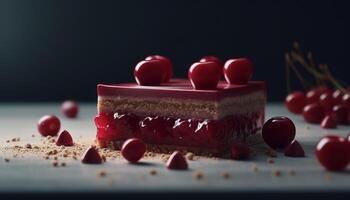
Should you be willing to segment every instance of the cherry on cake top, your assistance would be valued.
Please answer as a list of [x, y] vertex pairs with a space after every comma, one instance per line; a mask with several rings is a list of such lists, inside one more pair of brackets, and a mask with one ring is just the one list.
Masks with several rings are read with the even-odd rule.
[[[216, 89], [221, 76], [224, 75], [228, 84], [237, 85], [245, 85], [251, 80], [253, 72], [253, 64], [249, 59], [245, 58], [230, 59], [224, 64], [217, 56], [204, 56], [199, 61], [192, 64], [189, 69], [188, 73], [188, 77], [194, 89], [201, 90], [214, 90]], [[173, 75], [173, 66], [171, 60], [166, 57], [158, 55], [152, 55], [139, 62], [134, 69], [134, 76], [137, 83], [143, 86], [154, 86], [169, 82]]]

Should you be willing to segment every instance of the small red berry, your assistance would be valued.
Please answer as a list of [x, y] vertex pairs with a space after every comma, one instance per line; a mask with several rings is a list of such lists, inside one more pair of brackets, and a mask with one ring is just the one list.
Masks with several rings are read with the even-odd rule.
[[39, 133], [43, 136], [56, 136], [58, 133], [60, 129], [60, 122], [59, 118], [53, 115], [46, 115], [42, 117], [41, 117], [38, 123], [38, 129]]
[[182, 154], [178, 151], [174, 151], [169, 158], [166, 163], [166, 167], [169, 169], [176, 170], [184, 170], [188, 169], [188, 164], [186, 160]]
[[336, 104], [340, 104], [342, 101], [343, 93], [342, 91], [338, 89], [339, 90], [335, 90], [332, 95], [334, 100], [335, 105]]
[[248, 144], [236, 142], [231, 145], [231, 159], [236, 160], [242, 160], [249, 159], [250, 157], [250, 148]]
[[61, 132], [58, 136], [56, 140], [56, 145], [59, 146], [73, 146], [74, 142], [73, 144], [73, 139], [69, 132], [65, 130]]
[[199, 62], [211, 62], [209, 61], [216, 62], [222, 69], [224, 65], [224, 64], [222, 60], [219, 58], [215, 56], [205, 56], [201, 58]]
[[140, 85], [150, 86], [155, 85], [160, 85], [165, 79], [167, 74], [166, 73], [163, 66], [163, 61], [159, 60], [144, 60], [139, 62], [136, 66], [134, 71], [134, 75], [136, 82]]
[[324, 86], [320, 86], [320, 87], [315, 88], [307, 92], [306, 96], [307, 98], [307, 104], [318, 103], [319, 103], [320, 96], [324, 93], [331, 93], [331, 91], [328, 87]]
[[253, 65], [251, 61], [249, 59], [245, 58], [240, 58], [236, 59], [231, 59], [227, 61], [226, 62], [224, 66], [224, 75], [226, 80], [229, 84], [233, 84], [242, 85], [247, 84], [247, 82], [251, 80], [253, 73]]
[[189, 78], [193, 87], [198, 90], [215, 89], [217, 88], [217, 85], [220, 79], [221, 73], [221, 69], [219, 65], [215, 62], [197, 62], [193, 64], [192, 65], [189, 70], [188, 75]]
[[350, 157], [349, 155], [350, 151], [350, 147], [349, 142], [347, 142], [344, 138], [336, 136], [326, 136], [319, 141], [316, 148], [316, 156], [321, 165], [330, 171], [340, 171], [344, 170], [349, 163], [350, 161]]
[[290, 157], [305, 157], [305, 152], [304, 150], [298, 141], [294, 140], [291, 144], [288, 145], [284, 151], [284, 155]]
[[314, 104], [310, 104], [304, 107], [303, 112], [303, 117], [305, 121], [311, 123], [320, 124], [323, 119], [325, 115], [325, 113], [324, 109], [321, 105], [317, 103], [312, 103]]
[[146, 146], [144, 142], [140, 139], [136, 138], [132, 138], [127, 140], [126, 140], [122, 146], [121, 151], [122, 156], [131, 163], [137, 163], [143, 156], [146, 151]]
[[337, 105], [333, 106], [332, 115], [332, 116], [337, 123], [340, 124], [347, 124], [347, 120], [349, 109], [343, 105], [339, 104], [341, 105]]
[[335, 129], [337, 127], [337, 123], [336, 122], [331, 115], [326, 115], [328, 116], [325, 116], [321, 123], [321, 127], [325, 129]]
[[348, 93], [344, 95], [342, 99], [342, 104], [346, 106], [346, 107], [350, 109], [350, 93]]
[[276, 149], [283, 149], [286, 147], [294, 140], [296, 131], [294, 123], [293, 123], [289, 118], [285, 117], [280, 116], [282, 117], [274, 117], [268, 120], [263, 126], [262, 132], [262, 136], [266, 144], [268, 144], [271, 148]]
[[85, 164], [100, 164], [102, 163], [102, 159], [97, 150], [94, 146], [92, 146], [88, 148], [83, 155], [81, 162]]
[[69, 118], [76, 118], [79, 110], [79, 106], [78, 106], [77, 102], [70, 100], [66, 100], [68, 101], [64, 101], [61, 106], [61, 110], [64, 115]]
[[162, 82], [169, 82], [173, 75], [173, 65], [169, 58], [163, 56], [157, 55], [152, 55], [145, 58], [146, 61], [151, 60], [159, 60], [163, 63], [163, 67], [166, 75], [165, 76]]
[[287, 96], [285, 101], [285, 105], [289, 111], [295, 114], [301, 114], [303, 111], [303, 109], [306, 104], [306, 97], [304, 93], [299, 91], [294, 91], [296, 92], [291, 93]]
[[334, 99], [331, 93], [326, 92], [324, 93], [320, 96], [320, 98], [319, 102], [322, 107], [323, 105], [324, 110], [328, 113], [332, 111], [332, 109], [335, 104], [335, 103]]

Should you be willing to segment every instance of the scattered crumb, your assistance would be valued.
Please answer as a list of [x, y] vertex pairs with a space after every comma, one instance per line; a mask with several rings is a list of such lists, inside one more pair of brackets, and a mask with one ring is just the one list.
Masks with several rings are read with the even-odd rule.
[[253, 172], [258, 172], [258, 168], [256, 164], [253, 164], [251, 168]]
[[51, 143], [55, 143], [55, 139], [54, 138], [50, 140]]
[[101, 158], [103, 162], [106, 162], [107, 159], [105, 155], [101, 155]]
[[273, 176], [278, 177], [280, 177], [282, 174], [280, 170], [275, 170], [272, 172]]
[[64, 167], [66, 166], [66, 163], [65, 162], [61, 162], [61, 166]]
[[191, 160], [191, 162], [194, 158], [194, 154], [191, 152], [187, 152], [189, 153], [186, 153], [185, 157], [189, 160]]
[[4, 158], [4, 160], [7, 164], [10, 160], [9, 158]]
[[232, 175], [228, 172], [226, 171], [222, 173], [222, 177], [225, 179], [229, 179], [231, 176]]
[[10, 143], [10, 140], [6, 140], [6, 143]]
[[274, 150], [269, 148], [269, 149], [266, 150], [265, 154], [270, 157], [277, 157], [277, 152]]
[[99, 172], [98, 170], [97, 176], [101, 178], [102, 177], [106, 177], [107, 176], [107, 172], [104, 170], [100, 170]]
[[32, 134], [32, 137], [35, 137], [35, 134]]
[[52, 164], [53, 167], [58, 167], [58, 162], [57, 161], [53, 161]]
[[28, 143], [28, 144], [25, 145], [25, 148], [32, 149], [32, 145]]
[[288, 171], [288, 173], [290, 176], [294, 176], [296, 174], [295, 170], [292, 170], [292, 169]]
[[201, 180], [205, 177], [204, 176], [203, 172], [199, 171], [195, 171], [193, 174], [193, 177], [197, 180]]
[[45, 156], [44, 159], [48, 160], [49, 158], [49, 156]]
[[58, 159], [58, 157], [56, 156], [52, 158], [57, 161]]
[[154, 169], [152, 169], [149, 171], [150, 175], [154, 175], [152, 176], [157, 175], [157, 171]]
[[270, 164], [273, 164], [275, 162], [273, 158], [267, 158], [267, 162]]

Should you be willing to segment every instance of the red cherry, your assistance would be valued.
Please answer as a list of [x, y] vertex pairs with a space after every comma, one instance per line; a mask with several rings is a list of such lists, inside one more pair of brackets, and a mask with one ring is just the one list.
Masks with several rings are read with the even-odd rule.
[[328, 115], [326, 116], [325, 116], [321, 123], [321, 127], [325, 129], [335, 129], [337, 127], [337, 123], [336, 122], [333, 118], [332, 116]]
[[215, 62], [197, 62], [193, 64], [192, 65], [189, 70], [188, 75], [189, 78], [193, 87], [198, 90], [212, 89], [216, 89], [219, 81], [220, 80], [221, 72], [220, 66]]
[[338, 89], [339, 90], [335, 90], [332, 95], [334, 100], [335, 105], [336, 104], [340, 104], [342, 101], [343, 93], [342, 91]]
[[274, 117], [270, 119], [263, 125], [262, 134], [264, 140], [266, 144], [268, 144], [271, 148], [276, 149], [283, 149], [287, 146], [294, 140], [295, 136], [296, 129], [294, 124], [289, 118], [280, 116], [282, 117]]
[[79, 108], [78, 104], [75, 101], [69, 100], [65, 101], [64, 101], [61, 106], [61, 110], [64, 115], [69, 118], [76, 118], [77, 114], [78, 114]]
[[322, 86], [315, 88], [307, 92], [306, 96], [307, 98], [307, 104], [318, 103], [321, 95], [324, 93], [331, 93], [331, 91], [328, 87]]
[[224, 66], [224, 74], [226, 81], [230, 84], [235, 84], [242, 85], [247, 84], [247, 82], [251, 80], [253, 73], [253, 65], [251, 61], [249, 59], [245, 58], [240, 58], [236, 59], [231, 59], [227, 61], [226, 62]]
[[290, 157], [305, 157], [305, 153], [304, 150], [298, 141], [295, 140], [287, 146], [284, 152], [284, 155]]
[[325, 111], [329, 113], [332, 109], [335, 104], [334, 98], [333, 97], [331, 93], [325, 92], [327, 93], [323, 93], [320, 97], [320, 100], [319, 101], [320, 105], [324, 107]]
[[236, 142], [231, 145], [231, 159], [236, 160], [244, 160], [250, 158], [250, 148], [248, 144]]
[[97, 150], [94, 146], [92, 146], [88, 148], [83, 155], [81, 162], [85, 164], [101, 164], [102, 162], [101, 156], [99, 154]]
[[178, 151], [174, 151], [169, 158], [166, 163], [166, 167], [169, 169], [176, 170], [184, 170], [188, 169], [188, 164], [186, 160], [182, 154]]
[[61, 132], [57, 138], [56, 143], [57, 146], [73, 146], [73, 141], [72, 137], [68, 131], [65, 130]]
[[166, 74], [162, 82], [169, 82], [173, 75], [173, 65], [169, 58], [163, 56], [157, 55], [152, 55], [145, 58], [146, 61], [151, 60], [159, 60], [164, 64], [162, 64]]
[[332, 116], [337, 123], [340, 124], [347, 124], [347, 119], [349, 110], [348, 109], [348, 108], [343, 105], [335, 105], [334, 107], [333, 105]]
[[146, 151], [146, 146], [144, 142], [140, 139], [136, 138], [132, 138], [127, 140], [126, 140], [122, 146], [121, 151], [122, 156], [131, 163], [137, 163], [143, 156]]
[[314, 104], [310, 104], [304, 107], [303, 112], [303, 116], [305, 121], [311, 123], [320, 124], [323, 119], [325, 115], [325, 113], [324, 109], [321, 105], [317, 103], [312, 103]]
[[53, 115], [46, 115], [42, 117], [41, 117], [38, 123], [38, 129], [39, 133], [43, 136], [56, 136], [60, 129], [60, 122], [59, 118]]
[[223, 61], [219, 58], [215, 56], [205, 56], [201, 58], [199, 62], [215, 62], [222, 68], [224, 65]]
[[161, 60], [146, 60], [148, 61], [143, 60], [145, 61], [140, 61], [136, 66], [134, 71], [134, 75], [136, 82], [140, 85], [145, 85], [150, 86], [155, 85], [159, 85], [164, 81], [166, 77], [166, 73], [163, 66], [164, 62]]
[[349, 155], [350, 151], [350, 147], [349, 142], [347, 142], [344, 138], [336, 136], [326, 136], [319, 141], [316, 148], [316, 156], [318, 160], [327, 170], [334, 171], [340, 171], [344, 170], [349, 163], [350, 161], [350, 157]]
[[346, 107], [350, 109], [350, 93], [348, 93], [344, 95], [342, 99], [342, 104], [346, 106]]
[[294, 91], [296, 92], [291, 93], [287, 96], [285, 101], [285, 105], [289, 111], [295, 114], [301, 114], [305, 105], [306, 105], [306, 97], [304, 93], [299, 91]]

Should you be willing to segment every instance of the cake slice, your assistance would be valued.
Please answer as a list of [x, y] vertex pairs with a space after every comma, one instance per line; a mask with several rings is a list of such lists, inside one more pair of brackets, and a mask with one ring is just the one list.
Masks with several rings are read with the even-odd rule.
[[266, 93], [264, 82], [252, 81], [245, 85], [231, 85], [221, 80], [215, 90], [194, 90], [189, 80], [181, 79], [173, 79], [169, 82], [155, 86], [141, 86], [136, 83], [117, 84], [109, 85], [101, 84], [97, 85], [98, 103], [98, 114], [95, 120], [97, 131], [97, 141], [100, 146], [119, 149], [124, 141], [129, 138], [141, 138], [147, 145], [147, 150], [163, 153], [168, 153], [175, 150], [188, 151], [201, 155], [216, 156], [221, 156], [229, 152], [232, 142], [256, 143], [260, 141], [265, 109]]

